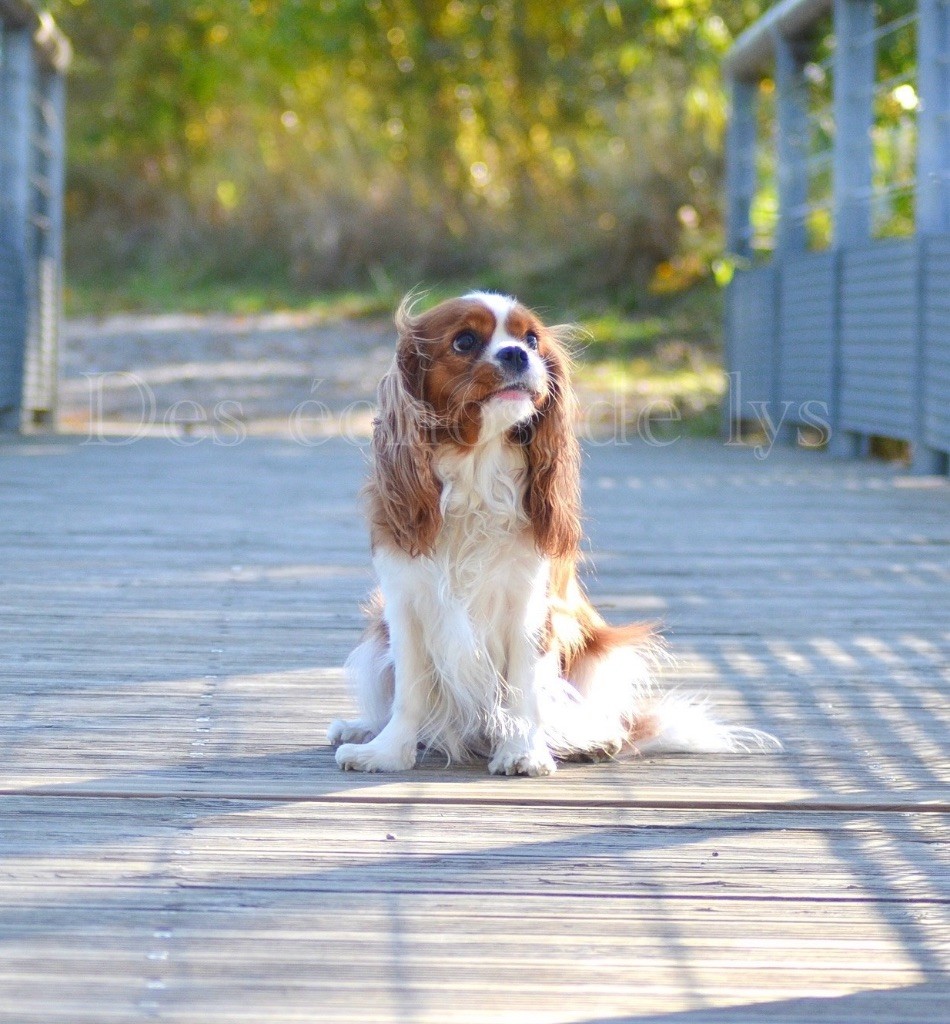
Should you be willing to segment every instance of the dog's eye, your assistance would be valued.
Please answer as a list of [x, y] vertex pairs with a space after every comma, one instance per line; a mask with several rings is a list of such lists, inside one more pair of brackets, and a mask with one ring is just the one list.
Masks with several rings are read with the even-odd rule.
[[453, 348], [460, 353], [469, 353], [476, 345], [478, 340], [474, 333], [470, 331], [465, 331], [456, 336], [453, 342]]
[[537, 349], [538, 345], [538, 337], [535, 331], [528, 331], [524, 337], [525, 344], [531, 349]]

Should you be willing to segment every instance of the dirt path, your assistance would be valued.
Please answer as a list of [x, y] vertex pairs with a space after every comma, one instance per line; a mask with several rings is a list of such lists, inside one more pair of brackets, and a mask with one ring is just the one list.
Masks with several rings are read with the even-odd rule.
[[[307, 443], [335, 435], [363, 439], [370, 434], [377, 383], [391, 362], [396, 333], [389, 318], [328, 321], [315, 314], [275, 313], [247, 317], [219, 315], [131, 315], [67, 321], [61, 339], [59, 425], [63, 432], [101, 438], [134, 436], [207, 437], [229, 444], [251, 435], [283, 437]], [[576, 380], [582, 413], [577, 427], [582, 437], [598, 440], [636, 433], [640, 408], [653, 394], [612, 391], [591, 373]]]
[[66, 323], [61, 345], [60, 428], [71, 433], [144, 434], [220, 432], [222, 438], [240, 429], [248, 433], [295, 437], [350, 432], [363, 436], [368, 431], [376, 385], [391, 360], [395, 332], [387, 320], [326, 322], [310, 314], [279, 313], [250, 317], [211, 315], [116, 316], [105, 320], [77, 320]]

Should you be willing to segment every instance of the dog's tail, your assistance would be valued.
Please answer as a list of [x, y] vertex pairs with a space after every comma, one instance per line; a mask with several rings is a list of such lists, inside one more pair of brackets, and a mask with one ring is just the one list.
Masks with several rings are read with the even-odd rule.
[[778, 739], [766, 732], [753, 728], [722, 723], [714, 716], [708, 700], [674, 692], [644, 699], [627, 721], [627, 743], [631, 751], [643, 755], [661, 753], [692, 753], [765, 752], [781, 750], [782, 746]]
[[615, 754], [765, 752], [781, 750], [781, 742], [766, 732], [753, 728], [723, 724], [713, 712], [707, 699], [674, 692], [659, 693], [655, 680], [660, 664], [670, 660], [657, 634], [649, 627], [615, 627], [604, 624], [593, 630], [587, 648], [570, 670], [566, 696], [555, 702], [561, 706], [553, 716], [559, 725], [552, 736], [555, 752], [569, 748], [568, 756], [585, 754], [585, 746], [595, 752], [600, 744], [597, 735], [608, 737], [604, 749]]

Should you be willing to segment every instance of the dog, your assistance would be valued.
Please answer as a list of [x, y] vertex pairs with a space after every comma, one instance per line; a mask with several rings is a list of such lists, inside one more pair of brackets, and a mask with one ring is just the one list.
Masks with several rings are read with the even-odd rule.
[[380, 586], [370, 605], [368, 631], [345, 666], [362, 711], [359, 719], [334, 721], [327, 732], [341, 769], [395, 773], [415, 766], [419, 748], [439, 750], [450, 762], [486, 758], [492, 774], [542, 776], [554, 774], [557, 760], [605, 760], [625, 753], [734, 751], [772, 745], [771, 738], [755, 730], [722, 726], [699, 704], [677, 695], [656, 696], [651, 678], [661, 644], [650, 625], [610, 626], [590, 603], [579, 580], [581, 452], [574, 428], [576, 406], [565, 327], [547, 327], [537, 315], [510, 296], [477, 290], [420, 314], [405, 300], [396, 314], [398, 340], [394, 361], [379, 386], [367, 496], [373, 561]]

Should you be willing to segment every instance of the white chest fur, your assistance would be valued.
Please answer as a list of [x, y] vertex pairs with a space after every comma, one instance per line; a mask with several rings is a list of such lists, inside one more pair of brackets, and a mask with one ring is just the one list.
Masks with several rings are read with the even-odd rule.
[[428, 736], [438, 735], [444, 747], [447, 723], [463, 745], [497, 731], [499, 710], [510, 667], [511, 651], [529, 645], [544, 623], [549, 562], [536, 551], [523, 504], [527, 470], [523, 451], [499, 437], [470, 451], [447, 449], [436, 453], [435, 469], [442, 483], [441, 507], [444, 522], [431, 555], [415, 558], [381, 549], [375, 558], [392, 636], [402, 636], [423, 655], [419, 661], [431, 675]]
[[470, 452], [453, 449], [440, 452], [436, 455], [435, 470], [442, 483], [441, 508], [443, 523], [433, 557], [444, 579], [444, 584], [461, 600], [465, 601], [469, 591], [490, 577], [496, 585], [499, 581], [492, 570], [513, 558], [518, 562], [523, 561], [523, 549], [532, 547], [523, 506], [527, 467], [521, 449], [499, 438]]

